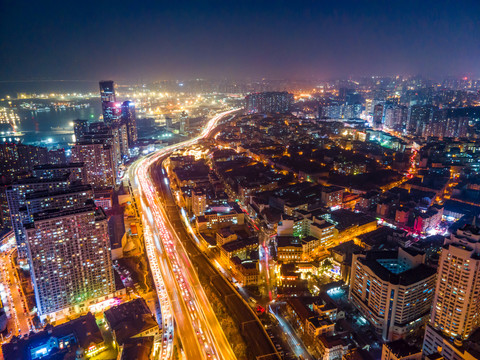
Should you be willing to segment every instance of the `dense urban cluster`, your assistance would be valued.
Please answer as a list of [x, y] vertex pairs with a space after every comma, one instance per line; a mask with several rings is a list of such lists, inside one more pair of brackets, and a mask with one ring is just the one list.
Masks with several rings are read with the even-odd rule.
[[[162, 82], [133, 91], [140, 102], [118, 102], [114, 81], [100, 81], [101, 119], [72, 119], [74, 137], [68, 148], [40, 147], [13, 140], [0, 142], [0, 198], [2, 310], [0, 315], [5, 359], [22, 359], [112, 356], [120, 359], [181, 358], [187, 353], [209, 358], [361, 360], [480, 359], [480, 224], [476, 224], [480, 209], [480, 82], [465, 78], [435, 82], [419, 77], [370, 77], [353, 80], [322, 82], [210, 82], [205, 80]], [[186, 104], [169, 104], [171, 97], [155, 109], [159, 92], [177, 94]], [[151, 128], [161, 128], [161, 133], [176, 135], [167, 142], [148, 135]], [[138, 128], [147, 122], [149, 130], [139, 137]], [[223, 110], [207, 122], [208, 115]]]

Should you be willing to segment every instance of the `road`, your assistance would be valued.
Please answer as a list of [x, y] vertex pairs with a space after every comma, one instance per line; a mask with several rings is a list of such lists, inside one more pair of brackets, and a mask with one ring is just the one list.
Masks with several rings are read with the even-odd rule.
[[[168, 210], [168, 216], [177, 234], [181, 238], [193, 265], [204, 278], [210, 279], [210, 287], [214, 289], [221, 299], [225, 299], [225, 304], [229, 313], [235, 321], [240, 327], [247, 344], [249, 353], [252, 359], [273, 360], [279, 360], [280, 356], [257, 316], [250, 306], [240, 294], [241, 288], [235, 288], [231, 282], [227, 280], [230, 277], [221, 275], [222, 270], [217, 261], [213, 257], [209, 257], [209, 251], [205, 252], [205, 248], [192, 230], [190, 225], [185, 226], [185, 215], [184, 211], [178, 211], [170, 186], [167, 185], [166, 175], [162, 169], [162, 165], [160, 161], [152, 172], [157, 184], [157, 188], [160, 193], [164, 203], [164, 207]], [[213, 264], [218, 264], [216, 268]]]
[[15, 250], [15, 246], [14, 235], [12, 234], [13, 241], [7, 238], [2, 241], [2, 246], [0, 256], [0, 267], [1, 271], [0, 276], [1, 280], [0, 285], [1, 300], [5, 308], [6, 313], [9, 320], [8, 325], [9, 331], [15, 335], [23, 335], [28, 334], [33, 326], [26, 305], [26, 301], [20, 283], [17, 278], [16, 272], [13, 261], [13, 257]]
[[[170, 310], [169, 316], [173, 315], [186, 359], [235, 359], [235, 356], [216, 317], [181, 241], [178, 237], [175, 229], [170, 223], [157, 192], [150, 174], [150, 168], [153, 164], [171, 153], [178, 148], [191, 145], [210, 134], [220, 120], [236, 110], [232, 110], [217, 115], [209, 121], [201, 134], [197, 137], [162, 149], [147, 157], [140, 159], [129, 168], [129, 176], [134, 196], [140, 199], [139, 210], [142, 217], [145, 234], [145, 240], [146, 250], [160, 303], [162, 307], [162, 321], [165, 317], [164, 305]], [[172, 356], [171, 347], [173, 331], [171, 324], [166, 327], [164, 322], [162, 342], [162, 358], [168, 358]]]
[[286, 319], [284, 319], [282, 315], [279, 314], [279, 308], [278, 304], [271, 304], [269, 307], [269, 311], [277, 320], [287, 342], [290, 348], [294, 353], [296, 357], [302, 356], [306, 360], [311, 360], [312, 358], [302, 341]]

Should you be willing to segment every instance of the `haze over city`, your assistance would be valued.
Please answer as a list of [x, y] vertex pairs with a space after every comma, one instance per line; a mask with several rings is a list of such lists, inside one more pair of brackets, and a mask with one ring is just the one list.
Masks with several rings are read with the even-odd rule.
[[0, 8], [0, 360], [480, 360], [480, 3], [476, 1], [207, 1], [24, 2], [5, 0]]
[[114, 3], [87, 1], [77, 4], [52, 1], [30, 2], [5, 1], [2, 6], [0, 28], [0, 43], [2, 48], [0, 74], [1, 80], [94, 80], [101, 78], [146, 82], [150, 80], [197, 78], [237, 78], [251, 77], [328, 79], [335, 77], [379, 75], [479, 75], [480, 4], [476, 1], [343, 1], [336, 2], [316, 1], [177, 1], [149, 1], [135, 2], [119, 0]]

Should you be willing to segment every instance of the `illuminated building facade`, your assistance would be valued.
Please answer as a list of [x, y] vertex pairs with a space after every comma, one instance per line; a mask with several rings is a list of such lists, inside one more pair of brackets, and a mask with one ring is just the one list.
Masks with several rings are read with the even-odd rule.
[[131, 101], [126, 101], [122, 103], [121, 111], [122, 113], [122, 122], [126, 125], [127, 129], [128, 137], [128, 144], [131, 148], [134, 146], [138, 138], [136, 121], [135, 104]]
[[468, 359], [461, 345], [480, 325], [480, 228], [473, 225], [466, 225], [445, 241], [440, 257], [435, 293], [430, 321], [426, 329], [423, 347], [424, 354], [428, 355], [439, 352], [445, 360], [456, 359]]
[[26, 214], [23, 209], [26, 207], [26, 199], [27, 195], [38, 191], [47, 191], [45, 190], [56, 191], [67, 188], [71, 183], [68, 179], [68, 175], [65, 176], [60, 178], [52, 178], [44, 179], [34, 178], [22, 179], [17, 181], [6, 189], [6, 197], [9, 209], [13, 231], [15, 235], [19, 258], [26, 258], [27, 252], [25, 233], [23, 224], [26, 219]]
[[77, 162], [83, 162], [86, 170], [87, 183], [92, 184], [95, 189], [99, 189], [114, 188], [116, 181], [116, 168], [114, 148], [101, 142], [81, 142], [74, 145], [72, 149], [72, 158]]
[[206, 195], [205, 191], [201, 188], [197, 188], [192, 191], [192, 212], [193, 212], [195, 216], [204, 215], [207, 207], [207, 202]]
[[61, 317], [72, 312], [82, 312], [87, 310], [87, 306], [96, 301], [105, 299], [115, 291], [115, 287], [111, 257], [107, 217], [101, 208], [97, 208], [94, 204], [89, 203], [72, 209], [58, 209], [54, 211], [47, 211], [33, 214], [33, 222], [26, 225], [26, 233], [29, 257], [38, 313], [41, 319], [45, 319], [47, 315], [54, 317]]
[[75, 120], [74, 119], [73, 123], [75, 139], [78, 140], [82, 138], [84, 134], [88, 133], [89, 131], [89, 127], [88, 120], [84, 120], [79, 119]]
[[424, 264], [425, 255], [414, 251], [401, 248], [397, 251], [370, 251], [366, 253], [359, 253], [353, 254], [351, 271], [349, 299], [371, 323], [375, 328], [377, 333], [386, 341], [396, 340], [402, 338], [411, 332], [419, 328], [427, 319], [430, 311], [435, 283], [435, 269]]
[[293, 94], [286, 92], [263, 92], [259, 93], [255, 93], [247, 95], [245, 99], [246, 105], [245, 103], [246, 112], [250, 114], [253, 113], [287, 113], [289, 110], [293, 102]]
[[383, 124], [384, 110], [384, 105], [382, 104], [377, 104], [374, 106], [373, 117], [373, 126], [376, 128], [381, 128]]

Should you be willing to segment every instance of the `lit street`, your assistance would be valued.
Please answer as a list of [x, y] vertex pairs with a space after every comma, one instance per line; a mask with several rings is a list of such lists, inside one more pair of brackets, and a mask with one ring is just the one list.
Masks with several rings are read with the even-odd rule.
[[[169, 223], [159, 198], [158, 198], [149, 173], [149, 167], [159, 159], [167, 155], [177, 148], [190, 145], [209, 134], [215, 127], [217, 122], [233, 111], [227, 111], [211, 119], [199, 137], [163, 149], [133, 164], [130, 169], [130, 179], [134, 179], [132, 185], [141, 196], [141, 209], [146, 231], [145, 239], [148, 257], [153, 273], [159, 299], [161, 305], [166, 291], [168, 302], [171, 307], [180, 339], [187, 359], [209, 358], [226, 359], [234, 359], [235, 356], [217, 320], [209, 302], [189, 261], [188, 256], [176, 234]], [[170, 328], [164, 329], [164, 336], [169, 342], [172, 332]], [[165, 355], [170, 356], [172, 352], [166, 351]], [[162, 306], [162, 316], [164, 317], [164, 310]]]

